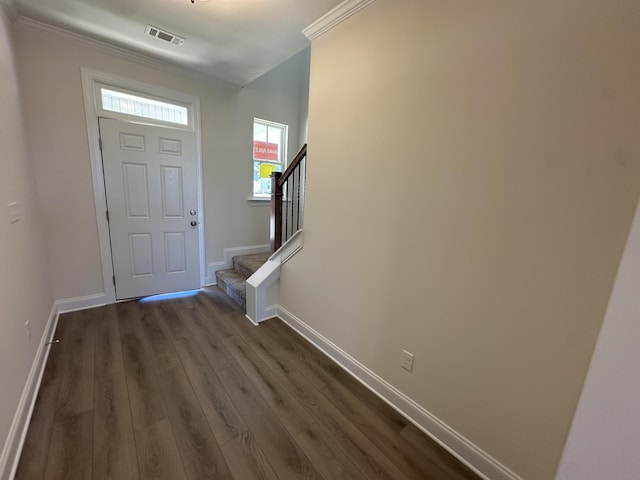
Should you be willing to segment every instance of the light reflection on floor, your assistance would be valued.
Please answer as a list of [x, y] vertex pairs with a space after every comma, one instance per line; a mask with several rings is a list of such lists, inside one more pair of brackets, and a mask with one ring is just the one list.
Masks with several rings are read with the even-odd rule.
[[142, 303], [152, 302], [156, 301], [183, 298], [192, 296], [196, 295], [201, 291], [198, 289], [194, 290], [184, 291], [178, 292], [174, 292], [156, 295], [141, 298], [138, 300]]

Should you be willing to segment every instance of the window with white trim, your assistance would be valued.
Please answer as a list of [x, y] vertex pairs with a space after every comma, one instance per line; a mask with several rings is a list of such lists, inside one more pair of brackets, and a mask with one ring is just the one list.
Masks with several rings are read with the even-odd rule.
[[288, 126], [270, 121], [254, 118], [253, 131], [253, 196], [256, 198], [268, 198], [271, 193], [271, 172], [282, 172], [286, 162], [286, 150]]
[[105, 116], [120, 118], [125, 117], [137, 117], [141, 120], [160, 125], [173, 126], [177, 128], [188, 128], [192, 125], [190, 106], [172, 102], [166, 99], [155, 98], [115, 87], [101, 85], [97, 85], [98, 110]]

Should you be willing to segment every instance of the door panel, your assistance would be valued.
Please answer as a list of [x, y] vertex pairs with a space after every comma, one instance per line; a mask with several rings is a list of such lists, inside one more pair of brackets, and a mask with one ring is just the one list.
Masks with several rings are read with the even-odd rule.
[[159, 149], [160, 153], [174, 155], [182, 155], [181, 141], [177, 139], [161, 138], [159, 140]]
[[182, 167], [169, 167], [163, 166], [161, 169], [163, 218], [183, 218], [184, 207], [183, 204], [183, 192]]
[[147, 166], [138, 164], [122, 163], [126, 211], [129, 218], [149, 218], [150, 214], [148, 185]]
[[120, 145], [122, 150], [127, 150], [145, 152], [145, 137], [141, 135], [137, 135], [122, 133], [120, 133]]
[[166, 266], [167, 273], [183, 273], [186, 269], [186, 261], [185, 238], [184, 234], [180, 232], [176, 232], [172, 233], [165, 233], [165, 244]]
[[137, 234], [129, 234], [129, 246], [130, 270], [132, 277], [148, 276], [153, 275], [153, 264], [152, 243], [150, 234], [139, 233]]
[[123, 299], [198, 288], [200, 267], [198, 225], [190, 226], [191, 220], [197, 220], [197, 216], [190, 216], [188, 211], [197, 209], [196, 133], [161, 127], [141, 125], [101, 118], [99, 122], [103, 148], [102, 153], [109, 217], [109, 224], [113, 263], [116, 282], [116, 299]]

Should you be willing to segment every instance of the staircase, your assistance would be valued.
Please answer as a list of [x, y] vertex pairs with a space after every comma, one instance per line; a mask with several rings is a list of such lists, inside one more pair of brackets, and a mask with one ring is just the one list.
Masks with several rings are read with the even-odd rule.
[[[231, 298], [245, 309], [250, 320], [256, 324], [271, 312], [272, 303], [266, 304], [268, 289], [279, 276], [280, 265], [301, 248], [305, 188], [307, 145], [305, 144], [284, 172], [272, 172], [271, 177], [271, 199], [270, 242], [271, 252], [233, 257], [233, 269], [216, 271], [217, 285]], [[263, 265], [264, 265], [272, 254], [278, 260], [271, 263], [253, 280], [249, 290], [250, 296], [249, 307], [252, 312], [247, 312], [247, 291], [246, 280]], [[284, 254], [280, 253], [280, 248], [290, 240], [292, 246]]]
[[233, 268], [226, 270], [220, 270], [216, 272], [217, 285], [231, 298], [237, 303], [246, 309], [246, 280], [265, 263], [271, 254], [270, 252], [237, 256], [233, 257]]

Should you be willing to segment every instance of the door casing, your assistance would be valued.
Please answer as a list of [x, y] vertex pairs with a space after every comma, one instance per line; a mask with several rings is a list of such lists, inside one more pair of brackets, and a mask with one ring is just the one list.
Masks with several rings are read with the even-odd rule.
[[[96, 83], [122, 88], [190, 105], [193, 113], [193, 123], [192, 128], [196, 135], [196, 148], [198, 211], [197, 219], [200, 223], [199, 233], [199, 251], [200, 285], [205, 285], [205, 277], [204, 206], [202, 180], [202, 153], [200, 111], [200, 99], [194, 96], [90, 69], [82, 68], [81, 72], [89, 148], [100, 251], [104, 288], [104, 301], [97, 301], [95, 305], [116, 303], [116, 296], [113, 281], [113, 268], [108, 225], [106, 214], [107, 206], [104, 178], [99, 140], [98, 111], [97, 107], [98, 101], [95, 97]], [[102, 112], [103, 117], [110, 117]]]

